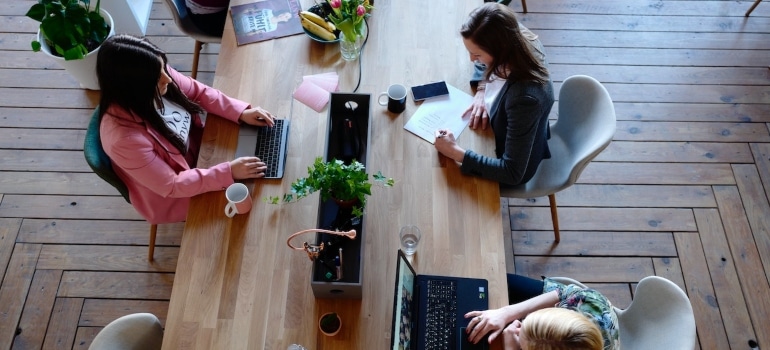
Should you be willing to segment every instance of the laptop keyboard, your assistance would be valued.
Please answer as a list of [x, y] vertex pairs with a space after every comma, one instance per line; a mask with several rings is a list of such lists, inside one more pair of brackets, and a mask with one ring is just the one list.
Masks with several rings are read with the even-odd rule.
[[283, 174], [283, 162], [285, 158], [281, 152], [285, 152], [285, 135], [283, 135], [287, 130], [284, 126], [285, 119], [274, 119], [275, 125], [272, 127], [262, 127], [258, 128], [256, 149], [254, 155], [267, 164], [267, 169], [264, 176], [267, 178], [280, 178]]
[[457, 306], [457, 299], [456, 282], [448, 280], [429, 280], [427, 283], [427, 288], [426, 292], [427, 296], [426, 335], [426, 349], [449, 349], [454, 340], [455, 335]]

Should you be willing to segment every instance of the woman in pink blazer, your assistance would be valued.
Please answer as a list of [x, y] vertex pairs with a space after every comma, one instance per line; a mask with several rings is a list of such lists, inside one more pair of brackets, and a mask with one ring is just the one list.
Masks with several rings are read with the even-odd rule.
[[243, 157], [208, 168], [196, 168], [203, 127], [202, 114], [211, 113], [237, 123], [241, 122], [261, 126], [273, 126], [273, 115], [259, 107], [252, 107], [247, 103], [227, 96], [217, 90], [179, 73], [168, 65], [165, 53], [146, 39], [127, 35], [115, 35], [101, 45], [97, 60], [97, 73], [101, 89], [100, 108], [101, 120], [100, 129], [102, 146], [112, 161], [115, 172], [127, 184], [131, 204], [149, 223], [156, 224], [184, 221], [191, 197], [205, 192], [223, 190], [236, 180], [264, 177], [265, 164], [255, 157]]

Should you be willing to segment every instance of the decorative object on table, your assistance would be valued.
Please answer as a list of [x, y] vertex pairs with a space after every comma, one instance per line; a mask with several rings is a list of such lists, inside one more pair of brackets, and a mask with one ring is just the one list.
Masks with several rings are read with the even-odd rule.
[[322, 315], [319, 320], [319, 328], [322, 333], [327, 336], [334, 336], [338, 333], [341, 328], [341, 319], [337, 313], [329, 312]]
[[336, 72], [328, 72], [319, 74], [304, 76], [302, 82], [294, 92], [293, 97], [317, 112], [321, 112], [328, 103], [330, 98], [330, 92], [334, 92], [338, 89], [339, 77]]
[[40, 0], [29, 8], [26, 16], [40, 22], [38, 34], [31, 44], [33, 51], [42, 51], [52, 57], [86, 89], [98, 90], [99, 86], [95, 68], [98, 49], [103, 42], [110, 36], [114, 34], [112, 17], [104, 10], [100, 8], [100, 0], [97, 0], [95, 7], [91, 8], [89, 0]]
[[[325, 163], [321, 157], [317, 157], [313, 165], [308, 168], [308, 176], [294, 181], [291, 185], [291, 193], [284, 194], [283, 198], [275, 196], [264, 198], [267, 203], [278, 204], [281, 200], [286, 203], [294, 202], [320, 190], [322, 200], [333, 199], [341, 206], [351, 206], [353, 216], [360, 217], [366, 204], [367, 196], [371, 195], [371, 182], [363, 164], [354, 159], [349, 165], [341, 160], [333, 159]], [[396, 181], [379, 173], [373, 175], [374, 181], [386, 187], [392, 187]]]
[[298, 13], [302, 10], [298, 0], [262, 0], [255, 2], [232, 6], [230, 10], [236, 39], [238, 46], [251, 43], [257, 42], [299, 34], [303, 32], [301, 21]]
[[321, 229], [307, 229], [305, 230], [299, 231], [291, 235], [287, 239], [287, 246], [295, 250], [303, 250], [307, 253], [308, 257], [311, 261], [315, 261], [319, 257], [320, 253], [324, 250], [325, 246], [324, 242], [317, 244], [311, 244], [306, 241], [304, 242], [302, 247], [293, 246], [290, 241], [295, 237], [306, 233], [313, 232], [324, 233], [347, 237], [351, 239], [356, 239], [356, 231], [353, 229], [344, 232]]
[[313, 40], [322, 43], [334, 43], [340, 41], [338, 36], [340, 32], [336, 27], [329, 19], [332, 9], [328, 2], [322, 2], [312, 6], [305, 11], [300, 12], [300, 19], [306, 34]]
[[332, 6], [332, 13], [328, 16], [340, 32], [339, 36], [340, 40], [340, 51], [343, 59], [348, 61], [357, 59], [367, 34], [367, 27], [365, 19], [368, 18], [373, 7], [368, 0], [326, 0]]

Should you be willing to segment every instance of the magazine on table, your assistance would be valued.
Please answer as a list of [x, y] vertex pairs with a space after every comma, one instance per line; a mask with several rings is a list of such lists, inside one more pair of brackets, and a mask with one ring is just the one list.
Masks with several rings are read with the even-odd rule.
[[263, 41], [303, 33], [303, 29], [298, 14], [302, 10], [298, 0], [263, 0], [241, 5], [235, 5], [231, 7], [231, 15], [237, 43], [240, 46], [245, 44]]

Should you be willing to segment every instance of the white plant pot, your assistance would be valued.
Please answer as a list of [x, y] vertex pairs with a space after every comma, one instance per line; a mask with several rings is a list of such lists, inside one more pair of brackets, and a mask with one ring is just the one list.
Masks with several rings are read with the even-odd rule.
[[[93, 90], [98, 90], [100, 89], [96, 72], [96, 64], [99, 48], [88, 53], [83, 59], [75, 60], [66, 60], [62, 57], [53, 55], [49, 46], [41, 35], [40, 30], [38, 30], [38, 40], [41, 45], [41, 51], [54, 59], [63, 68], [79, 82], [82, 88]], [[103, 9], [100, 9], [100, 13], [107, 21], [110, 26], [109, 38], [115, 34], [113, 20], [110, 14]]]

